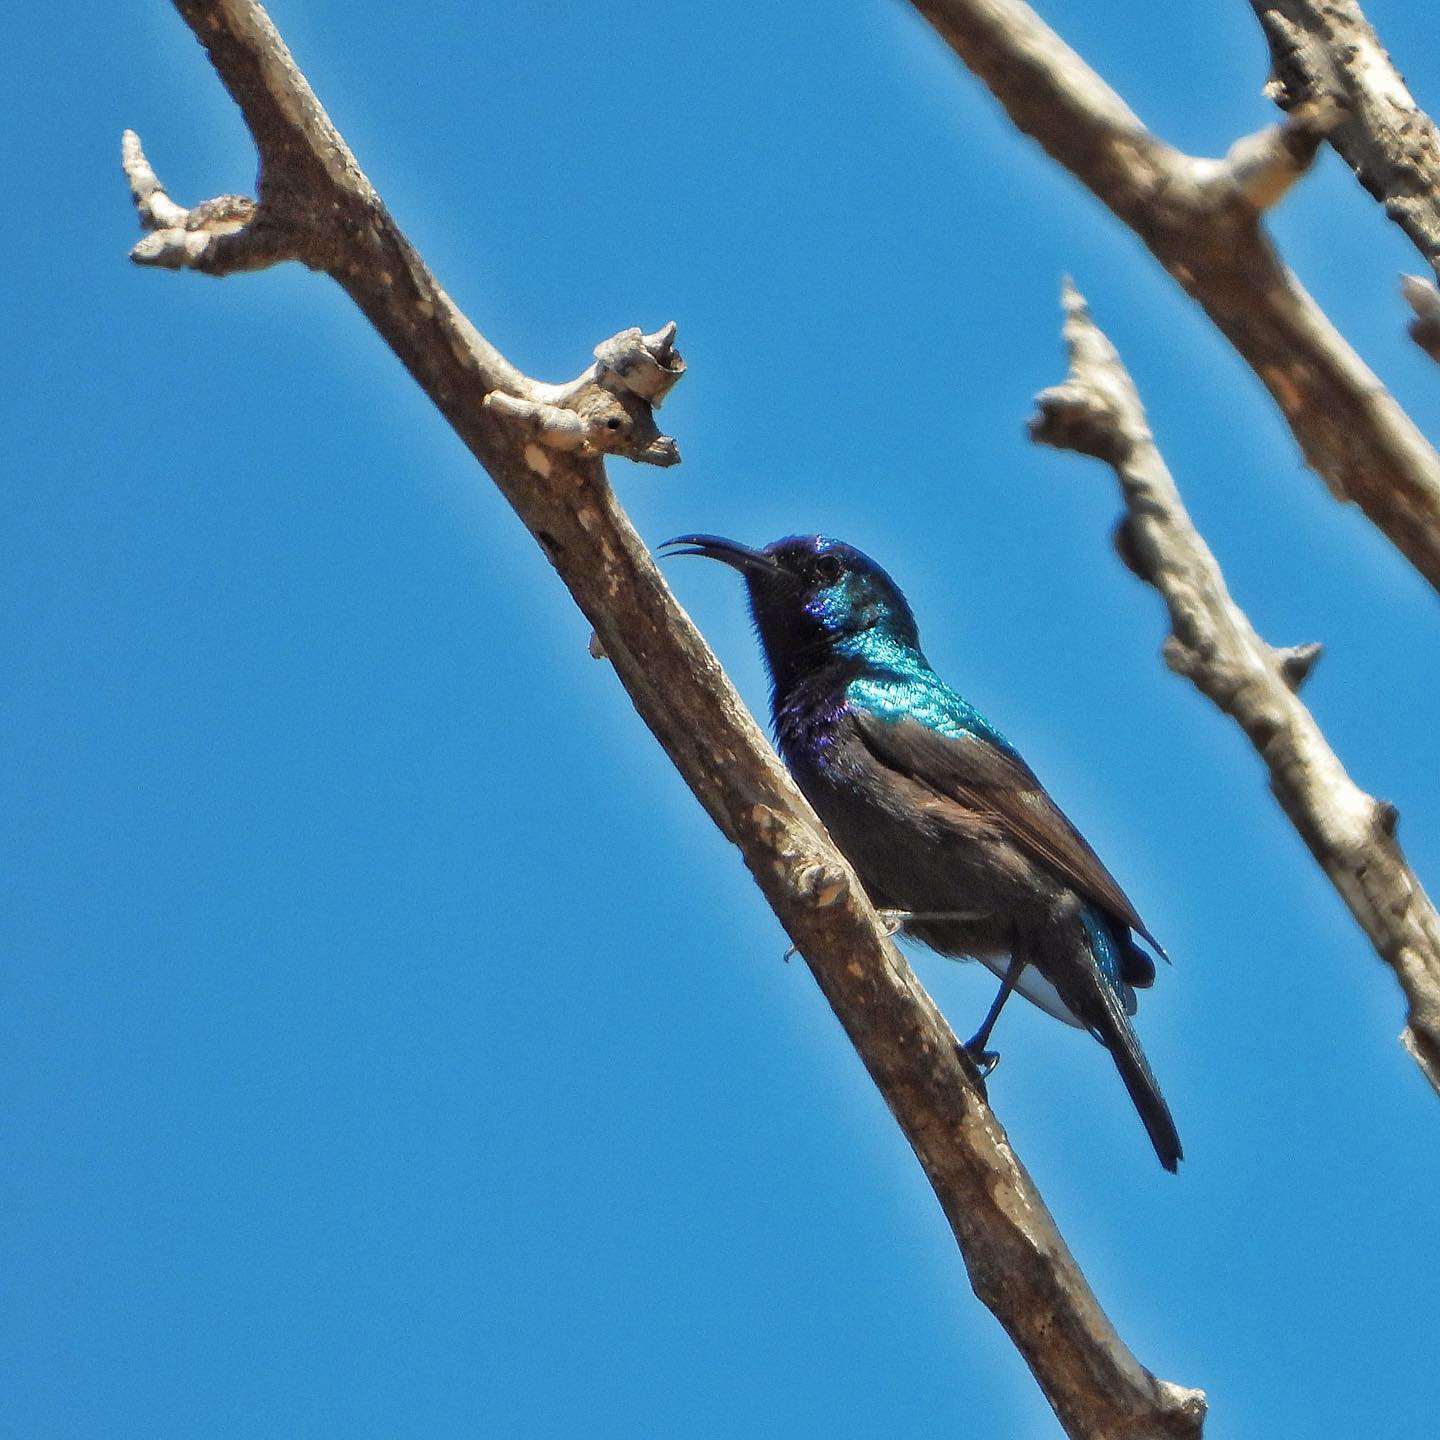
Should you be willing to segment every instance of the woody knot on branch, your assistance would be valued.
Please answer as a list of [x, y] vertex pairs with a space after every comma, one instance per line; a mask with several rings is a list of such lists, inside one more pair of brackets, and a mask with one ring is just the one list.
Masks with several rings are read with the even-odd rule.
[[[665, 466], [677, 464], [681, 458], [675, 440], [658, 432], [652, 414], [685, 370], [685, 362], [674, 346], [677, 326], [672, 322], [650, 335], [633, 326], [594, 347], [595, 364], [569, 384], [551, 386], [532, 381], [524, 396], [495, 390], [484, 399], [486, 408], [516, 425], [533, 446], [585, 454], [617, 453], [644, 463]], [[526, 451], [533, 467], [542, 470], [549, 464], [543, 452]]]
[[1342, 109], [1333, 97], [1326, 96], [1298, 107], [1281, 123], [1241, 137], [1233, 143], [1222, 162], [1195, 160], [1198, 167], [1217, 166], [1202, 185], [1216, 202], [1235, 200], [1257, 214], [1273, 207], [1311, 166], [1322, 143], [1341, 118]]
[[283, 228], [259, 223], [260, 207], [249, 197], [227, 193], [187, 209], [172, 200], [147, 158], [137, 133], [127, 129], [122, 135], [122, 163], [141, 224], [149, 233], [131, 249], [130, 258], [138, 265], [172, 269], [191, 269], [214, 276], [263, 268], [285, 259], [300, 258], [297, 247], [284, 241]]

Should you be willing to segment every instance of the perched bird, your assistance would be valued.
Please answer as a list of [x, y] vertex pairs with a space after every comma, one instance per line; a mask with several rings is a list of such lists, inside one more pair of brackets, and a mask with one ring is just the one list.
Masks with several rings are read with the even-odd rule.
[[1001, 1008], [1013, 989], [1066, 1023], [1086, 1029], [1108, 1049], [1164, 1167], [1173, 1172], [1183, 1153], [1175, 1125], [1128, 1019], [1136, 1010], [1135, 988], [1152, 985], [1156, 967], [1135, 936], [1164, 955], [1124, 893], [1005, 736], [935, 674], [920, 648], [916, 622], [904, 596], [886, 572], [860, 550], [824, 536], [790, 537], [756, 550], [716, 536], [696, 534], [669, 541], [670, 553], [707, 556], [741, 572], [772, 682], [772, 712], [778, 747], [795, 779], [878, 906], [893, 912], [905, 932], [947, 956], [977, 958], [1003, 978], [999, 996], [968, 1048], [980, 1064], [995, 1062], [984, 1048]]

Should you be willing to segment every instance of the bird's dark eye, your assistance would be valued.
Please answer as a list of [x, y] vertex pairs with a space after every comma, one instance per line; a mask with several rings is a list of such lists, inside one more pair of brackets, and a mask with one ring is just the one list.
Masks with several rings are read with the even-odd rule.
[[840, 579], [843, 573], [843, 567], [841, 562], [835, 555], [823, 554], [815, 560], [813, 573], [820, 584], [827, 586], [834, 584]]

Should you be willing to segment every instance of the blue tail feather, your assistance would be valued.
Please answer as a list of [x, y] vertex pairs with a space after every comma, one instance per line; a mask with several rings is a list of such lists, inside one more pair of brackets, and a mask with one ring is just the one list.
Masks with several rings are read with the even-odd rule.
[[1098, 968], [1104, 978], [1121, 1002], [1127, 1016], [1133, 1016], [1137, 1010], [1137, 1000], [1122, 963], [1122, 946], [1108, 924], [1092, 910], [1086, 909], [1081, 918]]

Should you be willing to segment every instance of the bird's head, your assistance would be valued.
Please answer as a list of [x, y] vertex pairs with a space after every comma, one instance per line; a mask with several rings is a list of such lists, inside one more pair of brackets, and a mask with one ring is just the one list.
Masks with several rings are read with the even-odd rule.
[[796, 672], [830, 654], [875, 659], [887, 648], [919, 649], [916, 625], [908, 603], [890, 576], [863, 552], [843, 542], [819, 535], [787, 537], [757, 550], [717, 536], [698, 534], [677, 537], [666, 543], [670, 554], [698, 555], [717, 560], [739, 571], [746, 580], [754, 622], [776, 683], [783, 687]]

